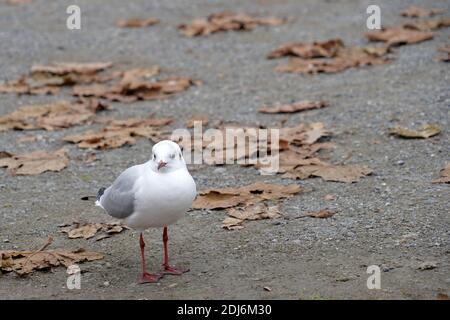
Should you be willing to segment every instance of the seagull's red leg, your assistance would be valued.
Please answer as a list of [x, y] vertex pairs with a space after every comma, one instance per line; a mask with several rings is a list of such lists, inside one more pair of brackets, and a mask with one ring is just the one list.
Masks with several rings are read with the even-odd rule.
[[168, 234], [167, 227], [164, 227], [163, 234], [164, 254], [163, 270], [161, 271], [165, 274], [177, 275], [181, 275], [181, 274], [189, 271], [189, 269], [187, 269], [177, 268], [169, 265], [168, 248]]
[[162, 276], [159, 274], [152, 274], [148, 272], [147, 273], [147, 269], [145, 259], [145, 251], [144, 253], [145, 244], [142, 233], [140, 233], [140, 241], [139, 239], [141, 253], [142, 271], [142, 275], [139, 280], [139, 283], [143, 284], [144, 283], [156, 283]]

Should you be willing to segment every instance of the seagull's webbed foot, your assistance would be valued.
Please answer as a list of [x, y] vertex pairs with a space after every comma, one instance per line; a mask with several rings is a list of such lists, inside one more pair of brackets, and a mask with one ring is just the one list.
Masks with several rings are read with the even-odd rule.
[[144, 272], [139, 279], [139, 283], [141, 284], [148, 283], [156, 283], [164, 276], [161, 274], [152, 274], [148, 272]]
[[173, 275], [181, 275], [189, 271], [189, 268], [179, 268], [168, 265], [164, 265], [163, 263], [161, 272], [164, 274]]

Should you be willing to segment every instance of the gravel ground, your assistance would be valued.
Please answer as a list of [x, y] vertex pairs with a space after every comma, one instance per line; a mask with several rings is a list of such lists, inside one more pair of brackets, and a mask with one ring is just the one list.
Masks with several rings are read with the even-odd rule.
[[[67, 147], [72, 159], [68, 168], [58, 173], [13, 177], [0, 169], [0, 249], [24, 249], [38, 248], [50, 234], [55, 237], [53, 248], [87, 248], [105, 253], [105, 259], [80, 265], [83, 271], [81, 290], [67, 290], [65, 268], [55, 269], [53, 273], [37, 272], [24, 279], [11, 274], [0, 274], [0, 298], [75, 299], [192, 299], [248, 298], [253, 299], [435, 299], [438, 293], [450, 294], [450, 192], [449, 185], [430, 183], [449, 159], [450, 72], [448, 64], [435, 61], [436, 48], [449, 43], [450, 28], [437, 30], [433, 40], [400, 48], [395, 52], [396, 60], [388, 65], [349, 70], [338, 74], [309, 76], [276, 73], [272, 69], [282, 61], [264, 59], [268, 52], [284, 42], [324, 40], [340, 36], [347, 45], [365, 45], [365, 8], [374, 1], [341, 0], [337, 1], [254, 0], [250, 1], [122, 1], [118, 0], [54, 1], [36, 0], [30, 4], [15, 6], [0, 5], [0, 72], [2, 80], [15, 79], [28, 71], [32, 63], [59, 61], [111, 61], [124, 68], [160, 65], [166, 74], [189, 76], [204, 81], [202, 85], [163, 101], [149, 101], [130, 104], [113, 103], [112, 117], [121, 117], [154, 115], [179, 119], [172, 128], [180, 127], [189, 116], [206, 113], [212, 121], [223, 120], [247, 124], [273, 125], [284, 119], [284, 115], [264, 115], [256, 112], [261, 105], [294, 100], [323, 99], [331, 102], [332, 107], [287, 116], [287, 124], [321, 121], [332, 132], [337, 148], [328, 154], [330, 161], [369, 165], [375, 174], [354, 184], [325, 182], [318, 178], [295, 182], [313, 191], [283, 201], [284, 219], [247, 223], [243, 230], [228, 232], [220, 228], [225, 211], [192, 211], [170, 229], [173, 262], [191, 267], [191, 271], [180, 277], [166, 277], [156, 285], [138, 285], [139, 261], [137, 232], [126, 232], [102, 241], [68, 239], [58, 232], [58, 224], [77, 220], [94, 222], [111, 221], [101, 210], [78, 199], [112, 182], [115, 176], [130, 165], [147, 161], [152, 143], [142, 139], [132, 146], [98, 153], [100, 160], [88, 165], [76, 158], [86, 152], [60, 141], [62, 136], [87, 130], [87, 125], [54, 132], [37, 132], [45, 138], [35, 143], [17, 144], [16, 139], [29, 133], [11, 131], [0, 134], [0, 149], [16, 153]], [[176, 31], [176, 25], [225, 9], [255, 14], [295, 17], [294, 21], [278, 27], [258, 28], [250, 32], [219, 33], [206, 38], [185, 39]], [[221, 168], [198, 164], [190, 168], [199, 188], [237, 186], [260, 180], [278, 183], [293, 183], [276, 177], [259, 176], [255, 170], [234, 165]], [[383, 26], [398, 24], [408, 20], [398, 15], [409, 4], [450, 9], [447, 1], [431, 1], [376, 1], [381, 6]], [[403, 140], [387, 135], [393, 125], [418, 126], [424, 123], [439, 123], [444, 130], [440, 135], [426, 140]], [[0, 114], [10, 113], [18, 106], [71, 98], [67, 90], [58, 96], [1, 96]], [[161, 230], [148, 230], [146, 234], [148, 259], [153, 270], [159, 266], [162, 255]], [[160, 18], [163, 22], [151, 28], [128, 30], [115, 27], [115, 20], [135, 16]], [[82, 9], [82, 30], [66, 30], [66, 6], [77, 3]], [[381, 266], [381, 290], [368, 290], [366, 268], [373, 264]], [[323, 208], [335, 209], [339, 213], [331, 219], [287, 219]], [[420, 271], [416, 268], [424, 261], [437, 261], [437, 269]], [[326, 194], [336, 195], [336, 201], [323, 200]]]

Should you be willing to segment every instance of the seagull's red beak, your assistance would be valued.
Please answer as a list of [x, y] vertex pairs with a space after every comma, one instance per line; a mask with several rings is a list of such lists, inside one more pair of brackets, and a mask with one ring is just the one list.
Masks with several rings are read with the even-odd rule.
[[161, 160], [158, 165], [157, 169], [159, 170], [167, 165], [167, 163]]

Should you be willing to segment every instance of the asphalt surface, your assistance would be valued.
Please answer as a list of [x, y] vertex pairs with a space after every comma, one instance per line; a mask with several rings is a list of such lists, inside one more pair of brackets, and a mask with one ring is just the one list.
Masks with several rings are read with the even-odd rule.
[[[12, 274], [0, 274], [0, 298], [101, 299], [254, 298], [271, 299], [435, 299], [438, 293], [450, 294], [450, 185], [431, 183], [449, 158], [450, 65], [434, 60], [438, 48], [450, 42], [450, 28], [437, 30], [433, 40], [396, 49], [393, 62], [387, 65], [348, 70], [339, 74], [310, 76], [276, 73], [273, 69], [283, 61], [265, 59], [266, 54], [284, 42], [324, 40], [339, 37], [348, 45], [366, 45], [366, 7], [374, 1], [295, 1], [291, 0], [217, 1], [49, 1], [37, 0], [30, 4], [15, 6], [0, 5], [0, 75], [2, 80], [13, 80], [26, 73], [32, 64], [59, 61], [84, 62], [110, 61], [120, 68], [160, 65], [166, 75], [182, 75], [201, 80], [203, 84], [166, 100], [138, 102], [131, 104], [112, 103], [114, 110], [108, 115], [119, 118], [153, 115], [178, 119], [171, 128], [180, 128], [191, 115], [206, 114], [212, 122], [222, 120], [243, 124], [274, 125], [287, 117], [286, 125], [322, 121], [333, 134], [336, 149], [324, 153], [330, 162], [367, 165], [374, 169], [374, 174], [354, 184], [326, 182], [318, 178], [298, 181], [258, 175], [255, 169], [233, 165], [219, 168], [205, 165], [189, 166], [199, 189], [242, 185], [257, 181], [280, 183], [297, 183], [312, 191], [283, 201], [284, 219], [250, 222], [240, 231], [228, 232], [219, 227], [226, 214], [222, 211], [191, 211], [170, 230], [172, 259], [177, 264], [189, 266], [192, 271], [180, 277], [166, 277], [157, 285], [137, 285], [139, 269], [138, 234], [129, 231], [98, 242], [91, 240], [70, 240], [58, 232], [58, 224], [74, 221], [111, 221], [101, 210], [78, 199], [110, 183], [124, 168], [148, 160], [152, 143], [142, 138], [133, 146], [98, 152], [99, 160], [88, 165], [78, 158], [87, 152], [62, 141], [64, 135], [86, 131], [87, 125], [54, 132], [40, 131], [30, 133], [43, 136], [36, 143], [20, 144], [15, 141], [30, 132], [9, 131], [0, 134], [0, 150], [18, 153], [67, 147], [72, 160], [66, 170], [33, 176], [11, 176], [0, 169], [0, 248], [24, 250], [38, 248], [50, 234], [55, 238], [52, 248], [86, 248], [105, 253], [105, 259], [79, 265], [83, 271], [81, 290], [67, 290], [64, 267], [20, 278]], [[184, 38], [176, 29], [176, 25], [226, 9], [253, 14], [295, 18], [290, 23], [275, 27], [261, 27], [249, 32], [217, 33], [206, 38]], [[264, 104], [317, 99], [330, 100], [329, 108], [285, 116], [258, 114], [257, 109]], [[410, 4], [450, 9], [447, 1], [377, 1], [381, 8], [383, 26], [395, 25], [408, 21], [398, 13]], [[438, 123], [443, 129], [440, 135], [426, 140], [404, 140], [388, 135], [389, 129], [396, 125], [419, 127], [425, 123]], [[68, 90], [57, 96], [31, 96], [1, 95], [0, 114], [10, 113], [19, 106], [71, 98]], [[147, 255], [151, 269], [158, 269], [162, 256], [161, 230], [148, 230], [145, 235], [148, 243]], [[116, 19], [136, 17], [158, 17], [162, 22], [156, 26], [140, 29], [120, 29], [115, 26]], [[66, 29], [66, 6], [78, 4], [82, 12], [82, 30]], [[368, 265], [381, 265], [381, 290], [369, 290], [366, 285]], [[289, 219], [324, 207], [339, 211], [332, 219]], [[425, 261], [437, 261], [437, 268], [423, 271], [416, 269]], [[326, 194], [336, 195], [336, 201], [325, 201]]]

